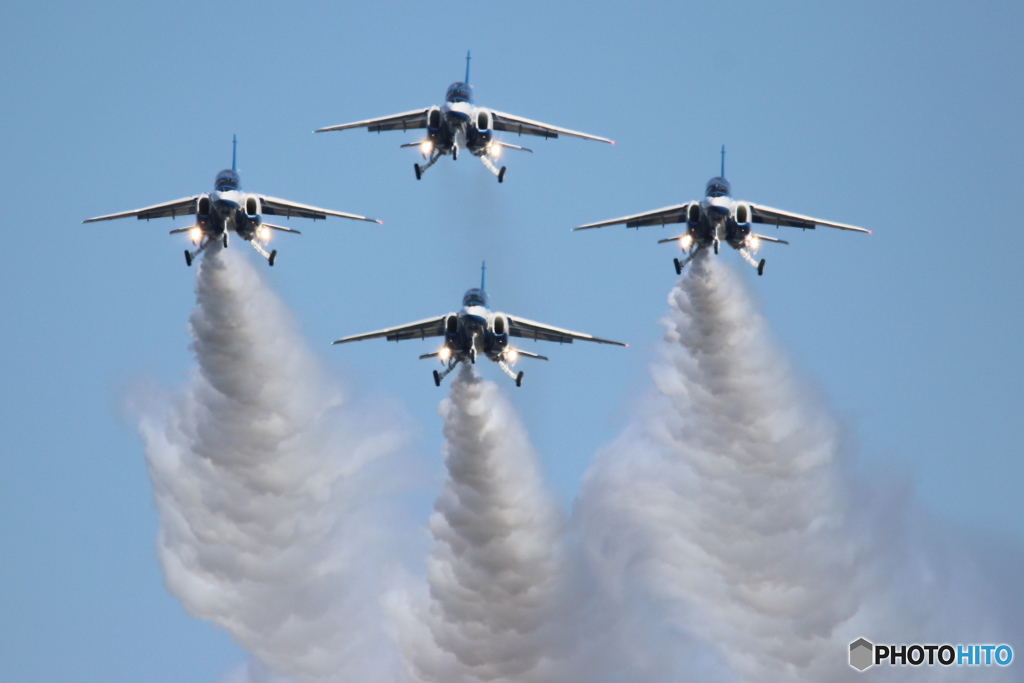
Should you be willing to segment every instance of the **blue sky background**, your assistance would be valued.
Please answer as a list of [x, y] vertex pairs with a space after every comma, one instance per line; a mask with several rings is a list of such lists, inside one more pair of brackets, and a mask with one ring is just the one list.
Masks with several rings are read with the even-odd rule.
[[[0, 681], [214, 681], [245, 658], [224, 633], [189, 618], [165, 591], [153, 548], [158, 523], [128, 397], [143, 386], [180, 387], [192, 367], [186, 323], [193, 304], [194, 271], [183, 264], [184, 237], [166, 235], [183, 221], [80, 223], [81, 219], [209, 191], [216, 172], [230, 163], [232, 133], [239, 136], [239, 163], [244, 189], [384, 219], [384, 227], [339, 220], [295, 225], [305, 234], [275, 238], [279, 261], [265, 275], [295, 314], [308, 341], [355, 395], [397, 400], [415, 421], [426, 471], [440, 480], [438, 400], [428, 362], [416, 360], [434, 344], [371, 342], [331, 349], [330, 339], [452, 311], [486, 259], [492, 305], [526, 317], [631, 343], [629, 350], [582, 344], [539, 348], [551, 363], [521, 362], [527, 378], [519, 391], [494, 367], [483, 374], [504, 384], [532, 437], [552, 488], [567, 508], [594, 453], [618, 432], [650, 385], [647, 371], [674, 276], [669, 229], [568, 231], [576, 225], [698, 198], [727, 144], [727, 173], [739, 198], [874, 229], [874, 235], [788, 231], [791, 247], [765, 245], [766, 273], [761, 279], [731, 250], [720, 257], [742, 271], [783, 349], [847, 427], [857, 468], [871, 476], [908, 482], [924, 510], [969, 533], [992, 532], [1003, 544], [1023, 545], [1024, 317], [1020, 261], [1024, 143], [1021, 131], [1024, 4], [1005, 2], [634, 3], [627, 9], [581, 3], [372, 3], [6, 3], [0, 9], [0, 197], [6, 210], [0, 305]], [[507, 153], [503, 186], [473, 158], [443, 159], [418, 183], [413, 174], [415, 133], [370, 135], [358, 130], [312, 136], [314, 128], [441, 103], [446, 85], [462, 76], [466, 49], [472, 49], [476, 103], [617, 140], [615, 147], [573, 139], [524, 141], [536, 154]], [[431, 481], [420, 506], [425, 514], [436, 487]]]

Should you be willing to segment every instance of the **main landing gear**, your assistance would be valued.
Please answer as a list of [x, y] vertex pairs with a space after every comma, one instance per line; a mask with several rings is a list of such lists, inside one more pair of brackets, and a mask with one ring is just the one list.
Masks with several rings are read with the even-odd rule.
[[440, 386], [442, 381], [449, 373], [453, 371], [460, 361], [459, 359], [451, 358], [448, 362], [448, 366], [444, 371], [440, 373], [436, 370], [433, 371], [433, 376], [436, 386]]
[[442, 154], [439, 150], [435, 149], [431, 152], [428, 162], [421, 167], [418, 163], [414, 164], [414, 168], [417, 180], [422, 179], [422, 174], [438, 160]]
[[262, 245], [255, 238], [250, 240], [250, 243], [256, 251], [262, 255], [268, 262], [269, 266], [273, 266], [276, 260], [277, 250], [268, 253]]
[[[198, 248], [193, 253], [186, 249], [184, 253], [185, 255], [186, 265], [190, 267], [196, 257], [206, 249], [214, 240], [204, 237]], [[224, 239], [225, 245], [227, 239], [226, 235], [225, 233]]]
[[677, 258], [674, 258], [673, 261], [677, 275], [681, 275], [683, 267], [693, 260], [703, 247], [696, 247], [688, 257], [681, 261]]
[[484, 154], [479, 157], [483, 164], [498, 178], [498, 182], [502, 183], [507, 168], [503, 166], [499, 170], [489, 158]]
[[746, 248], [741, 248], [739, 250], [742, 257], [751, 265], [756, 268], [759, 276], [763, 275], [766, 260], [762, 258], [759, 262], [754, 259]]

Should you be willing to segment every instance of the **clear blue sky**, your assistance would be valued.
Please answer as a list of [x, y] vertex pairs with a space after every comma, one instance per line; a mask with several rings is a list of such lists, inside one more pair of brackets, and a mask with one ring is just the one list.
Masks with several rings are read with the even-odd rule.
[[[0, 289], [0, 677], [4, 681], [214, 681], [245, 658], [221, 631], [189, 618], [165, 591], [154, 551], [157, 520], [128, 398], [140, 386], [180, 387], [191, 369], [186, 321], [193, 304], [194, 272], [182, 263], [183, 240], [166, 232], [184, 223], [124, 221], [84, 226], [81, 219], [209, 191], [215, 173], [230, 163], [232, 133], [239, 136], [239, 167], [245, 189], [384, 219], [384, 227], [338, 220], [298, 226], [305, 234], [277, 238], [278, 264], [266, 273], [326, 363], [358, 396], [391, 397], [419, 424], [418, 448], [429, 472], [440, 472], [438, 391], [418, 354], [433, 350], [429, 344], [372, 342], [330, 349], [333, 338], [452, 311], [486, 259], [492, 305], [526, 317], [631, 343], [628, 350], [579, 344], [547, 349], [551, 363], [527, 365], [523, 388], [507, 387], [560, 501], [568, 507], [595, 451], [613, 438], [650, 386], [647, 371], [674, 276], [668, 230], [568, 232], [574, 225], [695, 199], [718, 168], [718, 148], [728, 145], [727, 173], [739, 198], [874, 229], [871, 237], [830, 231], [790, 232], [791, 246], [764, 246], [769, 266], [761, 279], [732, 252], [720, 257], [744, 272], [782, 348], [846, 426], [859, 470], [908, 482], [923, 509], [968, 530], [995, 531], [1009, 544], [1023, 545], [1024, 316], [1019, 237], [1024, 180], [1022, 4], [1016, 2], [646, 3], [620, 12], [586, 3], [520, 3], [513, 7], [460, 3], [42, 3], [0, 7], [0, 196], [6, 211]], [[476, 159], [443, 159], [418, 183], [413, 174], [415, 134], [311, 133], [314, 128], [441, 103], [447, 83], [461, 78], [469, 48], [477, 103], [617, 140], [615, 147], [573, 139], [528, 141], [536, 154], [507, 153], [508, 176], [500, 187]]]

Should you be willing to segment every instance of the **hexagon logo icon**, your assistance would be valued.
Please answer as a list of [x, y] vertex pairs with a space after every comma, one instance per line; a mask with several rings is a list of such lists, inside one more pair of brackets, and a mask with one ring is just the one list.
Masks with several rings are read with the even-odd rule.
[[862, 672], [873, 664], [873, 644], [862, 637], [850, 644], [849, 665]]

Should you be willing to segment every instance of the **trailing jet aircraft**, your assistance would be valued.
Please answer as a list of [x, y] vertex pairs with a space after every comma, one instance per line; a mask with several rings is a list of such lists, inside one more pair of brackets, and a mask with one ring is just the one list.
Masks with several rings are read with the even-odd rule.
[[758, 275], [763, 275], [765, 259], [756, 262], [752, 255], [756, 253], [761, 241], [788, 245], [787, 241], [751, 232], [751, 223], [809, 229], [822, 226], [870, 234], [869, 230], [841, 223], [827, 221], [731, 198], [731, 185], [725, 178], [724, 167], [725, 149], [723, 144], [720, 176], [712, 178], [707, 183], [704, 199], [642, 213], [580, 226], [572, 230], [582, 230], [622, 224], [628, 228], [675, 223], [686, 223], [687, 229], [682, 235], [660, 240], [659, 243], [677, 242], [687, 257], [681, 261], [675, 257], [674, 263], [677, 274], [701, 251], [711, 246], [717, 255], [722, 240], [737, 250], [745, 260], [757, 269]]
[[378, 223], [382, 221], [353, 214], [332, 211], [263, 195], [241, 192], [240, 178], [236, 168], [237, 139], [233, 138], [232, 168], [221, 171], [216, 175], [214, 191], [130, 211], [87, 219], [85, 223], [131, 217], [148, 220], [154, 218], [196, 215], [194, 226], [171, 230], [170, 234], [187, 233], [197, 248], [193, 251], [185, 250], [186, 265], [190, 266], [195, 258], [211, 244], [220, 240], [226, 249], [228, 245], [228, 233], [233, 232], [246, 241], [273, 266], [278, 251], [267, 252], [266, 247], [272, 230], [295, 234], [302, 234], [297, 230], [264, 222], [263, 216], [297, 217], [324, 220], [328, 215]]
[[524, 375], [522, 371], [514, 373], [511, 368], [520, 356], [543, 360], [548, 358], [510, 346], [509, 337], [568, 343], [578, 340], [625, 346], [625, 344], [546, 325], [515, 316], [490, 310], [485, 289], [485, 263], [482, 267], [481, 287], [468, 290], [464, 295], [462, 310], [400, 326], [337, 339], [333, 345], [374, 338], [385, 337], [388, 342], [431, 337], [444, 337], [444, 344], [438, 351], [422, 355], [420, 359], [437, 357], [447, 368], [442, 372], [432, 371], [436, 386], [461, 362], [474, 363], [479, 353], [500, 366], [502, 370], [520, 386]]
[[370, 133], [393, 130], [426, 129], [426, 137], [421, 141], [400, 145], [404, 148], [417, 146], [425, 159], [430, 158], [424, 165], [413, 164], [417, 179], [443, 155], [450, 155], [457, 160], [460, 148], [466, 148], [475, 156], [497, 177], [499, 183], [503, 182], [506, 167], [497, 168], [493, 160], [498, 160], [503, 148], [532, 152], [532, 150], [498, 140], [494, 137], [494, 132], [507, 132], [555, 139], [561, 134], [613, 144], [613, 140], [547, 124], [478, 106], [473, 103], [472, 88], [469, 84], [470, 56], [468, 51], [465, 80], [448, 86], [444, 104], [388, 116], [321, 128], [313, 132], [317, 133], [365, 127]]

